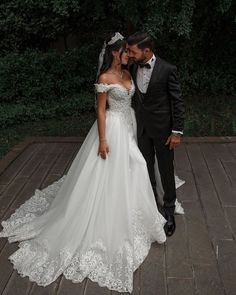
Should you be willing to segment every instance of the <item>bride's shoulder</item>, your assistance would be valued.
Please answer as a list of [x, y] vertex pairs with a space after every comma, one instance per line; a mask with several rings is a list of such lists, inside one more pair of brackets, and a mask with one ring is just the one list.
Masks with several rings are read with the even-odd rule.
[[97, 82], [99, 84], [109, 84], [111, 83], [111, 79], [109, 74], [108, 73], [104, 73], [100, 75]]
[[109, 74], [105, 73], [104, 73], [100, 75], [97, 81], [98, 82], [94, 84], [95, 86], [96, 91], [99, 92], [107, 92], [111, 87], [112, 82]]

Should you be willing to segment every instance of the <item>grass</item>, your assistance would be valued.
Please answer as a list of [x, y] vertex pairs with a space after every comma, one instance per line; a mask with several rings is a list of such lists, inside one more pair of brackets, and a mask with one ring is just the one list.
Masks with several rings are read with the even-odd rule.
[[59, 119], [55, 119], [45, 120], [30, 122], [26, 122], [19, 125], [14, 125], [0, 131], [0, 159], [15, 145], [20, 142], [24, 140], [25, 137], [32, 136], [85, 136], [90, 128], [94, 122], [96, 118], [95, 113], [86, 113], [76, 117], [63, 117]]
[[186, 112], [185, 135], [190, 136], [236, 136], [236, 96], [216, 96], [212, 97], [202, 96], [192, 96], [190, 97], [186, 97], [185, 102], [186, 108]]

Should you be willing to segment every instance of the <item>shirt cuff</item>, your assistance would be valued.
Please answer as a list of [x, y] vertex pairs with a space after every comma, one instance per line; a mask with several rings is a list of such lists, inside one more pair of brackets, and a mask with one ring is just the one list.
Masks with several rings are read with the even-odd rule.
[[183, 135], [183, 131], [180, 131], [172, 130], [172, 133], [176, 134], [180, 134]]

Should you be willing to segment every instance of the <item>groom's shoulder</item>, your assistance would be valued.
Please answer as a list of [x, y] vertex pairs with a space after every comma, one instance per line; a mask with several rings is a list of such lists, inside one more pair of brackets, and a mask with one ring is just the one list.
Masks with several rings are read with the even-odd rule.
[[171, 70], [176, 69], [176, 66], [173, 64], [169, 62], [162, 58], [161, 59], [158, 55], [157, 59], [157, 63], [159, 61], [160, 64], [165, 68]]

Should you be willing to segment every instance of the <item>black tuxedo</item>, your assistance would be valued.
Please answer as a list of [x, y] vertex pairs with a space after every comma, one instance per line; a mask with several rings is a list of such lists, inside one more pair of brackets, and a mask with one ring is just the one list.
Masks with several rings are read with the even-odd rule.
[[165, 137], [170, 135], [171, 130], [182, 131], [184, 126], [184, 104], [179, 83], [176, 76], [176, 67], [156, 56], [156, 60], [148, 87], [147, 92], [143, 95], [139, 90], [136, 81], [136, 75], [138, 67], [135, 63], [131, 68], [131, 72], [136, 88], [136, 92], [132, 103], [136, 113], [137, 121], [138, 135], [140, 136], [144, 128], [145, 127], [149, 135], [153, 137]]
[[157, 203], [156, 183], [154, 169], [155, 154], [156, 154], [164, 192], [164, 208], [172, 213], [174, 213], [176, 196], [174, 176], [174, 168], [173, 164], [174, 156], [174, 150], [169, 150], [169, 146], [165, 145], [165, 143], [172, 130], [178, 131], [182, 131], [184, 126], [184, 103], [179, 83], [176, 76], [176, 67], [156, 56], [156, 60], [147, 90], [145, 94], [141, 93], [137, 85], [136, 77], [138, 68], [138, 64], [134, 64], [129, 68], [136, 87], [135, 94], [132, 101], [132, 105], [135, 111], [137, 124], [138, 145], [147, 163], [150, 178]]

